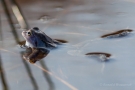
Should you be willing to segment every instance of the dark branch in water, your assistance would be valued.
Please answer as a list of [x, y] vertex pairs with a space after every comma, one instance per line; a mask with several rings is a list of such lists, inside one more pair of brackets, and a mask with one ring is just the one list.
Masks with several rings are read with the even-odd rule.
[[109, 34], [104, 34], [106, 35], [101, 36], [101, 38], [116, 38], [126, 36], [134, 30], [128, 29], [122, 29], [124, 30], [120, 30]]
[[[16, 0], [10, 0], [12, 4], [12, 8], [13, 12], [17, 19], [21, 27], [21, 28], [26, 29], [30, 28], [29, 27], [27, 22], [23, 14], [21, 9], [17, 3]], [[23, 19], [18, 19], [21, 18]]]
[[2, 81], [3, 89], [4, 90], [8, 90], [8, 86], [6, 80], [5, 73], [4, 73], [2, 61], [1, 56], [1, 51], [0, 54], [0, 76]]
[[[43, 74], [48, 83], [49, 87], [49, 89], [47, 90], [55, 90], [55, 86], [52, 80], [51, 79], [51, 78], [48, 73], [44, 72], [43, 73]], [[40, 63], [42, 67], [49, 71], [49, 70], [46, 65], [44, 61], [42, 60], [41, 59]]]
[[1, 0], [2, 2], [3, 7], [8, 19], [9, 23], [10, 26], [15, 40], [16, 40], [17, 43], [19, 43], [19, 41], [17, 33], [13, 24], [13, 20], [12, 19], [9, 11], [7, 6], [8, 6], [5, 1], [6, 0]]
[[2, 26], [1, 17], [1, 13], [0, 16], [0, 41], [2, 41], [2, 35], [3, 37], [2, 32]]
[[[0, 53], [0, 75], [3, 87], [3, 90], [8, 90], [8, 86], [6, 80], [5, 74], [2, 62], [1, 54], [1, 50]], [[0, 15], [0, 41], [2, 41], [2, 26], [1, 23], [2, 25], [1, 20], [1, 13]], [[0, 43], [0, 47], [2, 47], [2, 43]]]

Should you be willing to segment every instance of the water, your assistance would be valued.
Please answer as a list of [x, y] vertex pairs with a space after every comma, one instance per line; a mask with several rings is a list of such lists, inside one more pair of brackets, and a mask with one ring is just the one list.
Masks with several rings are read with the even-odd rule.
[[[135, 62], [134, 58], [135, 58], [135, 44], [134, 40], [135, 36], [133, 32], [130, 37], [126, 37], [110, 39], [99, 38], [103, 35], [117, 31], [123, 29], [129, 28], [134, 30], [135, 17], [135, 12], [134, 10], [135, 6], [135, 2], [132, 0], [82, 0], [84, 1], [76, 0], [55, 0], [47, 1], [49, 0], [39, 1], [31, 0], [27, 1], [23, 0], [19, 0], [18, 3], [27, 21], [30, 28], [34, 27], [38, 27], [48, 35], [52, 38], [57, 39], [63, 39], [69, 42], [59, 46], [58, 49], [51, 50], [49, 54], [44, 58], [34, 64], [29, 63], [29, 62], [22, 59], [22, 52], [26, 50], [19, 48], [15, 40], [10, 27], [6, 16], [3, 10], [2, 5], [0, 5], [0, 9], [2, 22], [2, 40], [0, 43], [0, 49], [3, 73], [5, 77], [2, 80], [6, 82], [6, 86], [0, 81], [0, 90], [4, 90], [2, 89], [7, 86], [7, 90], [70, 90], [107, 90], [134, 90], [135, 86], [135, 80], [134, 82], [135, 75], [134, 68]], [[89, 53], [90, 52], [102, 52], [109, 53], [112, 55], [110, 60], [107, 62], [101, 62], [95, 58], [89, 57], [84, 54]], [[23, 41], [24, 40], [21, 34], [22, 29], [16, 27], [19, 41]], [[47, 23], [39, 19], [43, 16], [47, 16]], [[16, 26], [18, 24], [17, 20], [13, 14], [11, 15]]]

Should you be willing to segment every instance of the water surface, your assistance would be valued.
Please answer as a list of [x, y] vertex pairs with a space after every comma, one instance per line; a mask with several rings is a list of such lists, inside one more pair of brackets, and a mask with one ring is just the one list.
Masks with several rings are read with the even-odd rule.
[[[6, 83], [7, 90], [70, 90], [107, 90], [134, 90], [135, 86], [135, 80], [134, 82], [135, 75], [134, 68], [135, 62], [134, 57], [135, 59], [135, 44], [134, 40], [135, 38], [134, 31], [131, 36], [127, 37], [112, 39], [107, 39], [99, 38], [103, 35], [123, 29], [129, 28], [134, 30], [135, 16], [135, 12], [134, 10], [135, 6], [135, 2], [132, 0], [77, 0], [40, 0], [42, 1], [28, 0], [30, 1], [23, 0], [16, 1], [19, 5], [25, 18], [27, 21], [30, 28], [37, 26], [49, 36], [55, 39], [63, 39], [69, 42], [62, 45], [60, 45], [58, 49], [52, 50], [50, 52], [46, 57], [39, 61], [34, 64], [29, 63], [29, 62], [22, 59], [22, 52], [26, 50], [19, 48], [14, 38], [14, 36], [9, 25], [7, 18], [1, 4], [0, 7], [1, 16], [2, 24], [2, 39], [0, 42], [0, 49], [2, 65], [2, 71], [0, 72], [4, 74], [4, 80]], [[104, 52], [109, 53], [112, 55], [109, 62], [101, 62], [98, 60], [84, 55], [90, 52]], [[19, 25], [17, 20], [12, 12], [12, 8], [9, 8], [16, 28], [19, 40], [22, 41], [24, 40], [21, 34], [22, 30]], [[3, 90], [4, 86], [3, 82], [0, 82], [0, 90]], [[40, 20], [42, 16], [44, 19]], [[10, 2], [7, 3], [11, 6]]]

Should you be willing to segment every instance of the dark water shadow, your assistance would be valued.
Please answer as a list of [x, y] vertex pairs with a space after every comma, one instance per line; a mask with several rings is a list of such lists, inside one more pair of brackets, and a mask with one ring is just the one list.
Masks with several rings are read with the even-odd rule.
[[[49, 87], [49, 90], [55, 90], [55, 86], [51, 79], [49, 74], [43, 71], [43, 74], [48, 83]], [[42, 59], [40, 62], [41, 66], [47, 70], [48, 71], [49, 71], [44, 61]]]
[[[9, 88], [6, 80], [5, 73], [3, 66], [1, 55], [1, 49], [0, 52], [0, 75], [2, 84], [3, 90], [9, 90]], [[2, 28], [1, 17], [1, 13], [0, 16], [0, 47], [4, 46], [2, 44], [3, 39], [2, 38]]]
[[0, 54], [0, 75], [2, 84], [3, 90], [9, 90], [9, 89], [6, 79], [4, 70], [2, 60], [1, 55], [1, 51]]

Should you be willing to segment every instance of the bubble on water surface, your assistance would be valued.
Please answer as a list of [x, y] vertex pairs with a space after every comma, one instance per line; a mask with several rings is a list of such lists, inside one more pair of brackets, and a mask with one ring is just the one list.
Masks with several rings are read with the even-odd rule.
[[45, 16], [42, 16], [38, 19], [41, 21], [45, 23], [46, 23], [52, 19], [47, 15], [43, 15]]
[[64, 9], [60, 6], [57, 6], [56, 9], [58, 11], [60, 11]]

